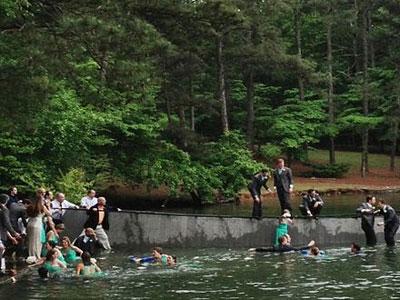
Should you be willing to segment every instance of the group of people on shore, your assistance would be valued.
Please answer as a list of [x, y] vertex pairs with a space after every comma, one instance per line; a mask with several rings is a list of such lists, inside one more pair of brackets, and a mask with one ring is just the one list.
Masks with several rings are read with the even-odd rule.
[[[292, 207], [290, 201], [291, 195], [294, 188], [294, 184], [292, 172], [290, 168], [286, 167], [284, 159], [278, 159], [276, 162], [276, 167], [273, 172], [273, 180], [274, 184], [273, 188], [277, 195], [280, 205], [282, 214], [286, 211], [292, 212]], [[262, 186], [266, 189], [268, 194], [274, 192], [268, 187], [267, 183], [271, 176], [270, 172], [265, 169], [253, 175], [252, 182], [248, 184], [248, 189], [253, 199], [253, 203], [252, 218], [261, 219], [262, 215], [262, 207], [261, 192]], [[299, 207], [300, 211], [304, 216], [318, 218], [324, 203], [322, 199], [315, 189], [310, 189], [307, 193], [302, 195], [302, 202]]]
[[[96, 191], [90, 190], [81, 200], [80, 207], [66, 200], [64, 194], [60, 192], [56, 193], [54, 197], [52, 192], [42, 188], [38, 188], [33, 199], [19, 199], [17, 187], [12, 186], [7, 194], [0, 194], [0, 258], [1, 264], [0, 275], [5, 275], [7, 271], [11, 276], [15, 275], [15, 269], [11, 266], [6, 267], [5, 257], [9, 258], [7, 266], [12, 262], [23, 261], [33, 266], [39, 266], [39, 276], [46, 277], [61, 274], [68, 267], [74, 267], [76, 275], [88, 275], [100, 273], [100, 269], [93, 258], [101, 249], [110, 250], [111, 248], [108, 237], [105, 230], [109, 229], [108, 215], [109, 211], [104, 197], [96, 197]], [[88, 216], [81, 234], [73, 242], [68, 236], [62, 235], [65, 229], [64, 216], [67, 209], [85, 209]]]

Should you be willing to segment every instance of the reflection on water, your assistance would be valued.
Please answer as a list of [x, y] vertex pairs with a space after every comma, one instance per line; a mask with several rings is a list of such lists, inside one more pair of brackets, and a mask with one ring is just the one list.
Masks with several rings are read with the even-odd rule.
[[[327, 196], [323, 197], [324, 201], [324, 207], [321, 213], [322, 216], [347, 216], [355, 214], [355, 209], [365, 200], [366, 194], [344, 194], [342, 195]], [[166, 208], [156, 209], [155, 210], [160, 211], [184, 213], [202, 214], [223, 215], [246, 216], [250, 216], [252, 209], [252, 202], [248, 202], [237, 205], [233, 203], [229, 203], [217, 205], [207, 206], [203, 208], [168, 208], [168, 203]], [[279, 203], [276, 197], [272, 197], [263, 200], [263, 216], [275, 216], [279, 215], [280, 211]], [[400, 193], [380, 193], [376, 195], [378, 199], [383, 199], [400, 213]], [[294, 213], [294, 215], [300, 215], [300, 211], [298, 210], [301, 200], [301, 196], [292, 196], [291, 202]]]
[[150, 267], [145, 270], [138, 270], [127, 258], [130, 253], [126, 251], [113, 253], [99, 262], [108, 275], [101, 278], [86, 279], [72, 277], [45, 281], [39, 279], [35, 271], [23, 276], [15, 285], [4, 285], [0, 287], [0, 299], [46, 299], [50, 298], [65, 299], [236, 299], [364, 299], [400, 299], [400, 250], [379, 246], [368, 250], [360, 255], [349, 255], [348, 248], [336, 249], [326, 249], [326, 255], [318, 258], [306, 257], [296, 253], [282, 254], [251, 254], [242, 250], [221, 250], [211, 249], [167, 251], [177, 254], [179, 262], [177, 267], [169, 269], [158, 267]]

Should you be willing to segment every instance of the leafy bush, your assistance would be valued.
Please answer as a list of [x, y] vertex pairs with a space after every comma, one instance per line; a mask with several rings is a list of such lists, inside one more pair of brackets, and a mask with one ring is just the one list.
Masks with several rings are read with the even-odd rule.
[[56, 183], [56, 187], [58, 191], [63, 192], [68, 200], [69, 201], [76, 204], [80, 203], [80, 199], [86, 194], [87, 190], [93, 186], [93, 182], [87, 182], [86, 179], [85, 172], [81, 169], [77, 168], [73, 168], [65, 174], [61, 174], [60, 179]]
[[312, 169], [311, 171], [304, 174], [306, 176], [312, 177], [327, 178], [342, 178], [349, 170], [351, 166], [348, 164], [341, 163], [338, 163], [334, 164], [309, 164], [309, 165]]
[[276, 158], [281, 155], [282, 151], [282, 150], [279, 146], [269, 143], [266, 144], [262, 146], [261, 145], [259, 152], [262, 157], [267, 160], [270, 161], [274, 160]]
[[233, 131], [224, 134], [216, 143], [210, 143], [206, 145], [205, 151], [203, 154], [203, 163], [211, 171], [215, 178], [219, 179], [221, 181], [220, 190], [224, 197], [231, 198], [235, 196], [243, 188], [247, 185], [252, 175], [265, 167], [263, 164], [257, 162], [253, 159], [250, 151], [248, 150], [245, 137], [237, 131]]

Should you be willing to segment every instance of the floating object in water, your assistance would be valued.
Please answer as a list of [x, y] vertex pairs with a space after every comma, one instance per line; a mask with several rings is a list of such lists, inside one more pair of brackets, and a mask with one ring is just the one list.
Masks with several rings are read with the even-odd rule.
[[132, 262], [139, 263], [137, 264], [150, 263], [155, 263], [156, 261], [156, 259], [152, 256], [139, 257], [133, 256], [129, 256], [129, 260]]

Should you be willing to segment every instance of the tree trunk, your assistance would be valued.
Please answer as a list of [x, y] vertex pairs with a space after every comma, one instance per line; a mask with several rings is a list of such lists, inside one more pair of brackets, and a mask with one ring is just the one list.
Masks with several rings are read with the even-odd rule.
[[179, 121], [180, 130], [181, 134], [180, 139], [183, 147], [186, 148], [187, 146], [186, 129], [185, 110], [183, 105], [179, 105], [178, 109]]
[[396, 108], [393, 116], [392, 131], [392, 141], [390, 157], [390, 169], [391, 171], [395, 171], [395, 167], [397, 148], [397, 140], [399, 139], [399, 135], [400, 109], [400, 95], [398, 95], [397, 98]]
[[220, 103], [221, 107], [221, 116], [222, 128], [223, 132], [228, 132], [229, 128], [227, 108], [226, 92], [225, 73], [223, 57], [224, 40], [223, 42], [224, 37], [223, 35], [219, 35], [218, 38], [217, 42], [218, 46], [217, 52], [218, 70], [218, 99]]
[[195, 107], [193, 106], [191, 106], [191, 131], [195, 132]]
[[[368, 1], [363, 5], [362, 24], [362, 31], [363, 53], [363, 82], [362, 95], [363, 115], [367, 117], [369, 113], [369, 102], [368, 79], [368, 62], [369, 58], [368, 53], [368, 15], [369, 5]], [[364, 177], [368, 174], [368, 148], [369, 130], [368, 125], [362, 130], [362, 144], [361, 167], [361, 176]]]
[[[370, 60], [370, 64], [372, 68], [375, 68], [375, 50], [373, 40], [369, 39], [369, 44]], [[368, 10], [368, 16], [367, 14], [368, 20], [368, 33], [371, 31], [372, 27], [371, 9]]]
[[191, 104], [190, 109], [190, 127], [191, 131], [195, 132], [195, 111], [193, 95], [193, 91], [192, 76], [190, 76], [189, 85], [189, 95]]
[[246, 81], [246, 85], [247, 111], [247, 134], [249, 145], [251, 150], [254, 150], [254, 123], [255, 119], [254, 104], [254, 78], [253, 71], [254, 70], [250, 69], [247, 75]]
[[[395, 118], [397, 119], [393, 120], [392, 129], [392, 141], [390, 157], [390, 170], [394, 172], [395, 170], [395, 166], [397, 147], [397, 142], [399, 134], [399, 121], [397, 115]], [[399, 101], [400, 101], [400, 100], [398, 97]]]
[[[302, 57], [302, 53], [301, 32], [301, 0], [299, 0], [297, 3], [295, 11], [294, 20], [296, 40], [297, 50], [297, 54], [300, 61], [301, 61]], [[300, 100], [303, 101], [304, 99], [304, 79], [303, 79], [301, 74], [298, 75], [299, 96]]]
[[[335, 118], [334, 114], [335, 112], [335, 107], [333, 95], [333, 78], [332, 55], [332, 17], [333, 19], [332, 12], [332, 7], [329, 7], [329, 14], [327, 22], [327, 52], [328, 74], [328, 79], [329, 83], [328, 90], [328, 105], [329, 125], [331, 128], [334, 126]], [[336, 162], [335, 157], [335, 144], [334, 137], [331, 132], [329, 139], [330, 141], [329, 150], [329, 154], [330, 164], [334, 164]]]
[[358, 53], [358, 34], [359, 30], [358, 21], [358, 12], [359, 12], [357, 0], [354, 0], [354, 16], [353, 16], [355, 24], [354, 25], [355, 31], [353, 37], [353, 49], [354, 69], [354, 73], [356, 74], [360, 71], [360, 67]]

